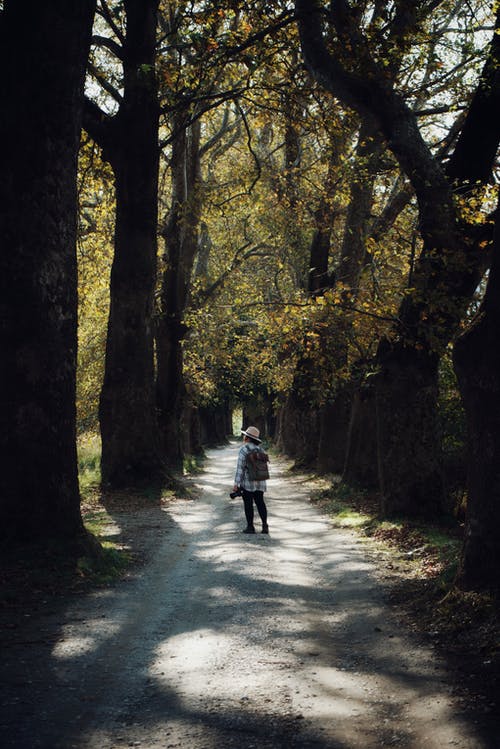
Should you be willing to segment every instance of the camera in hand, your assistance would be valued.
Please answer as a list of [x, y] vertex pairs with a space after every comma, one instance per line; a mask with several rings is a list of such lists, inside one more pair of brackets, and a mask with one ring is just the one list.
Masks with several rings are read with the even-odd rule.
[[231, 499], [233, 499], [237, 497], [242, 496], [242, 491], [241, 487], [237, 487], [239, 488], [235, 491], [230, 493], [229, 495]]

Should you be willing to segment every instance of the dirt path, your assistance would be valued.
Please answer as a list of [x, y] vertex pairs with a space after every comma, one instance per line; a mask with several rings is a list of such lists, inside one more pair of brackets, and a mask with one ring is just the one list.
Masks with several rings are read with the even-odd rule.
[[64, 620], [56, 609], [40, 612], [14, 633], [3, 659], [4, 678], [1, 693], [0, 746], [21, 749], [108, 749], [128, 746], [193, 749], [375, 748], [389, 746], [429, 749], [449, 747], [486, 749], [456, 713], [441, 667], [430, 652], [405, 632], [384, 604], [374, 561], [354, 535], [336, 529], [307, 502], [307, 488], [299, 478], [273, 478], [267, 494], [270, 535], [242, 536], [243, 516], [241, 501], [227, 499], [238, 449], [236, 445], [210, 452], [205, 473], [196, 482], [201, 491], [198, 501], [176, 501], [166, 508], [143, 511], [135, 519], [152, 551], [150, 562], [128, 581], [78, 600], [65, 609]]

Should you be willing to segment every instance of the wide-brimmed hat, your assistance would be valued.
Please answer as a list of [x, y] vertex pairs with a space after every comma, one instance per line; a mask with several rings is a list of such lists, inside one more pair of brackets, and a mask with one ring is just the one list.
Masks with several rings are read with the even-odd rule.
[[260, 432], [258, 428], [254, 426], [250, 426], [245, 430], [241, 430], [242, 434], [247, 436], [250, 438], [259, 442], [263, 441], [259, 438]]

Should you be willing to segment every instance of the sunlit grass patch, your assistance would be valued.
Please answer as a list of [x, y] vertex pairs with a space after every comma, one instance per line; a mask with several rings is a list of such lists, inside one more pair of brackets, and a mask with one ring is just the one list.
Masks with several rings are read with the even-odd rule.
[[104, 508], [101, 509], [97, 509], [91, 512], [86, 512], [84, 515], [84, 523], [87, 530], [95, 536], [102, 539], [105, 535], [105, 530], [112, 522], [112, 518]]
[[403, 518], [384, 518], [380, 516], [378, 497], [342, 483], [335, 483], [319, 491], [310, 500], [329, 516], [336, 527], [353, 528], [382, 548], [398, 555], [410, 575], [435, 580], [436, 586], [445, 592], [455, 579], [460, 552], [461, 542], [459, 528], [448, 528], [422, 522], [413, 522]]
[[93, 491], [99, 486], [101, 478], [100, 468], [101, 450], [100, 436], [94, 432], [88, 432], [79, 436], [77, 444], [80, 489], [83, 495]]
[[312, 495], [311, 502], [317, 506], [324, 512], [330, 516], [336, 527], [346, 527], [362, 529], [369, 528], [376, 518], [375, 510], [370, 511], [369, 502], [366, 495], [355, 494], [355, 492], [344, 484], [338, 483], [323, 489]]
[[78, 560], [77, 567], [77, 573], [82, 577], [96, 584], [105, 584], [113, 581], [120, 577], [131, 564], [133, 559], [129, 551], [120, 547], [114, 540], [109, 531], [113, 524], [113, 519], [103, 507], [83, 514], [85, 528], [98, 540], [102, 548], [102, 555], [96, 558], [83, 557]]
[[103, 554], [98, 560], [87, 557], [80, 558], [77, 563], [77, 573], [88, 581], [97, 584], [108, 584], [120, 578], [133, 561], [130, 553], [125, 550], [117, 548], [109, 541], [101, 542], [103, 549]]
[[202, 473], [205, 457], [204, 455], [185, 455], [183, 461], [183, 475], [192, 475]]

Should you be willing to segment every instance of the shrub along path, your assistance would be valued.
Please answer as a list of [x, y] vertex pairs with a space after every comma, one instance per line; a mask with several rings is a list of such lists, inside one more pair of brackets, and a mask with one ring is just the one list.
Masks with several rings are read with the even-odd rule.
[[71, 598], [39, 600], [35, 608], [4, 630], [3, 676], [1, 689], [0, 746], [22, 749], [108, 749], [129, 746], [194, 749], [309, 749], [377, 749], [383, 746], [434, 749], [450, 746], [466, 749], [493, 747], [479, 724], [468, 724], [461, 716], [443, 665], [428, 645], [418, 640], [385, 602], [385, 588], [377, 572], [378, 558], [352, 531], [338, 529], [309, 502], [309, 486], [303, 478], [286, 473], [286, 463], [273, 462], [268, 494], [270, 535], [244, 536], [241, 500], [229, 500], [238, 445], [209, 451], [204, 473], [196, 479], [196, 500], [155, 501], [125, 512], [110, 505], [109, 535], [131, 546], [138, 543], [146, 548], [146, 559], [117, 584]]

